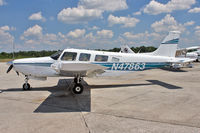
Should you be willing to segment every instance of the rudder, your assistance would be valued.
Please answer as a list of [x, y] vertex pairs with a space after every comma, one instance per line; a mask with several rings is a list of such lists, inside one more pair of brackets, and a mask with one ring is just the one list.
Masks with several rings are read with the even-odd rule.
[[178, 43], [179, 42], [180, 32], [178, 31], [170, 31], [168, 35], [169, 36], [166, 36], [164, 40], [163, 40], [161, 44], [156, 51], [153, 52], [152, 55], [161, 56], [175, 57], [176, 52]]

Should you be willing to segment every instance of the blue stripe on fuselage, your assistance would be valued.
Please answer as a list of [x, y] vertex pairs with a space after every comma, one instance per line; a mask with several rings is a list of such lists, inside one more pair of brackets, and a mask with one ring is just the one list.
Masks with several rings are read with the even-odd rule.
[[107, 70], [120, 71], [140, 71], [150, 69], [157, 68], [161, 68], [167, 66], [169, 66], [169, 63], [165, 62], [114, 62], [110, 63], [94, 63], [92, 64], [97, 64], [102, 66], [107, 67]]
[[24, 65], [37, 66], [50, 67], [52, 63], [14, 63], [14, 65]]

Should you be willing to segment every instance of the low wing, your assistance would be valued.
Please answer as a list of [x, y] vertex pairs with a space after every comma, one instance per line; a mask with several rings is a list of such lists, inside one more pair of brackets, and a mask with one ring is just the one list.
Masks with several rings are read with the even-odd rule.
[[195, 46], [186, 48], [188, 50], [192, 50], [199, 49], [200, 47], [200, 46]]
[[72, 77], [79, 75], [83, 77], [88, 76], [95, 76], [93, 75], [104, 73], [107, 68], [107, 67], [102, 66], [97, 64], [85, 63], [73, 63], [75, 62], [71, 63], [70, 62], [66, 63], [62, 63], [54, 64], [54, 66], [52, 66], [61, 76], [65, 76]]

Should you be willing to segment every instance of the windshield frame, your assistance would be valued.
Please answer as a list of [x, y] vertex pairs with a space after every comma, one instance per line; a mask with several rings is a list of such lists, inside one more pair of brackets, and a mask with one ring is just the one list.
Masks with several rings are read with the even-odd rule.
[[64, 50], [58, 50], [58, 51], [50, 56], [52, 59], [57, 60], [58, 60], [61, 55], [63, 51]]

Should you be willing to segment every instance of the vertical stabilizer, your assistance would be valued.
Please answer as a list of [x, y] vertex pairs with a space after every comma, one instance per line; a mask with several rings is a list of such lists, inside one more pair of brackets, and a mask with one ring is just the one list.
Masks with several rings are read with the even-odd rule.
[[169, 36], [166, 36], [164, 40], [163, 40], [161, 44], [156, 51], [153, 52], [152, 55], [162, 56], [175, 57], [176, 52], [178, 43], [179, 42], [180, 32], [178, 31], [170, 31], [168, 35]]
[[131, 50], [129, 46], [127, 45], [121, 45], [121, 49], [120, 52], [123, 53], [130, 53], [135, 54], [135, 52]]

